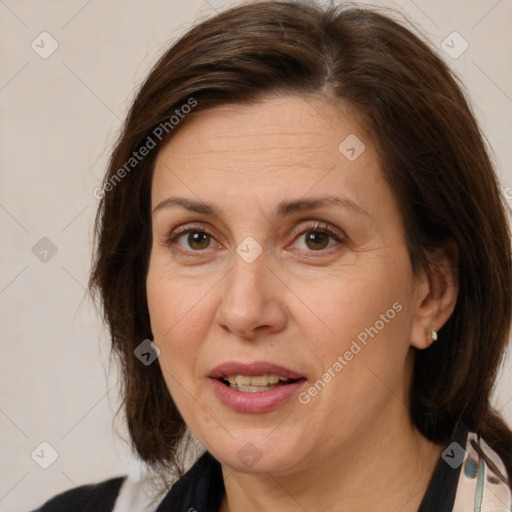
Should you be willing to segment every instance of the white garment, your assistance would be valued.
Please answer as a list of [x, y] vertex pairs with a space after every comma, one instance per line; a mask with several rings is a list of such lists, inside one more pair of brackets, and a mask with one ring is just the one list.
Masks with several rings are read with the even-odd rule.
[[506, 478], [507, 472], [502, 460], [494, 450], [481, 438], [472, 432], [469, 431], [466, 444], [464, 457], [459, 478], [453, 512], [512, 512], [512, 493], [510, 487], [504, 482], [502, 477]]
[[[156, 472], [145, 466], [137, 464], [130, 468], [124, 481], [121, 487], [112, 512], [154, 512], [158, 507], [173, 484], [178, 480], [178, 476], [173, 476], [167, 477], [165, 484]], [[185, 472], [189, 470], [200, 456], [205, 452], [205, 448], [198, 442], [187, 428], [179, 449], [181, 452], [181, 457], [184, 461], [184, 468]]]

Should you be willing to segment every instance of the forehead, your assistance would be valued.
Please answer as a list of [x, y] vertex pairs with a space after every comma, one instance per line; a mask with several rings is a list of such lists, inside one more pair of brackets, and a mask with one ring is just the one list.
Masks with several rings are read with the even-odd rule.
[[230, 196], [253, 198], [256, 194], [291, 193], [296, 196], [304, 196], [311, 190], [324, 193], [340, 187], [357, 198], [362, 185], [381, 180], [377, 159], [370, 140], [354, 113], [342, 104], [333, 104], [318, 96], [275, 96], [249, 104], [230, 104], [198, 113], [187, 121], [160, 152], [156, 161], [152, 192], [153, 206], [163, 199], [170, 188], [198, 196], [206, 190], [227, 200]]

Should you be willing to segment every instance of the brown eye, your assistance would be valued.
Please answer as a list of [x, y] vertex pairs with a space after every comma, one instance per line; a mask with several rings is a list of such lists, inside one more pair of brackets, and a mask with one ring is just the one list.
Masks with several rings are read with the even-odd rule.
[[211, 238], [209, 234], [201, 232], [193, 231], [188, 233], [187, 242], [190, 248], [198, 250], [205, 249], [210, 245]]
[[295, 248], [304, 253], [309, 253], [310, 255], [315, 252], [320, 256], [329, 252], [330, 249], [335, 250], [337, 246], [346, 246], [347, 240], [343, 232], [337, 233], [326, 224], [317, 222], [317, 223], [306, 226], [294, 243]]
[[194, 252], [201, 252], [202, 250], [210, 248], [211, 243], [214, 241], [213, 236], [201, 229], [194, 228], [190, 228], [173, 233], [165, 240], [165, 246], [170, 247], [176, 244], [185, 251]]
[[329, 239], [330, 237], [327, 233], [319, 231], [310, 231], [306, 233], [306, 243], [309, 248], [313, 250], [318, 250], [325, 249], [329, 243]]

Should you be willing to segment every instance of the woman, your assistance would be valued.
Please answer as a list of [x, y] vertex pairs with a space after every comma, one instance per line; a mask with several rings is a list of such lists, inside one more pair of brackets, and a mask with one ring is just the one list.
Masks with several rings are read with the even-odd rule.
[[[512, 433], [490, 404], [491, 389], [508, 340], [511, 315], [511, 259], [509, 230], [498, 182], [480, 133], [463, 93], [445, 64], [411, 32], [389, 18], [366, 9], [326, 8], [289, 2], [250, 3], [224, 12], [192, 29], [161, 57], [138, 93], [114, 151], [102, 189], [97, 223], [98, 247], [90, 287], [98, 292], [124, 374], [124, 408], [133, 446], [140, 458], [168, 482], [155, 499], [145, 498], [146, 484], [121, 477], [70, 491], [47, 502], [40, 510], [100, 510], [213, 511], [292, 510], [511, 511]], [[207, 449], [183, 476], [190, 438]]]

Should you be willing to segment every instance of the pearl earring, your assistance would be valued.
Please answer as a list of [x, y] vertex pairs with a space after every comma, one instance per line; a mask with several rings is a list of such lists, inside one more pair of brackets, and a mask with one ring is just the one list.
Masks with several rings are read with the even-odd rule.
[[433, 324], [432, 326], [431, 324], [430, 331], [431, 337], [431, 341], [433, 342], [437, 341], [438, 337], [438, 334], [436, 329]]

